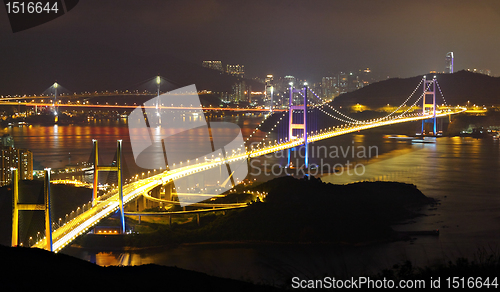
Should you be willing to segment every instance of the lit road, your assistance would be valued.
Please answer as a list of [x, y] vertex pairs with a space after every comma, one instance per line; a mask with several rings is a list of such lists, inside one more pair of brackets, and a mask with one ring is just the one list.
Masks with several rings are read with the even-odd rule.
[[[141, 195], [147, 195], [147, 192], [158, 186], [162, 185], [180, 178], [234, 161], [249, 159], [282, 150], [302, 145], [304, 142], [303, 138], [276, 144], [249, 149], [245, 148], [245, 151], [226, 158], [219, 158], [199, 163], [189, 165], [152, 176], [148, 178], [136, 181], [125, 185], [123, 189], [124, 205]], [[70, 243], [77, 237], [86, 232], [104, 218], [119, 209], [118, 195], [116, 190], [112, 194], [106, 195], [104, 199], [88, 210], [80, 214], [72, 220], [59, 228], [53, 231], [53, 250], [57, 252]], [[356, 124], [348, 127], [332, 128], [309, 134], [308, 141], [313, 142], [359, 131], [384, 126], [433, 118], [432, 114], [425, 115], [419, 114], [410, 114], [390, 119], [383, 119], [373, 120], [369, 122]], [[436, 117], [443, 117], [464, 112], [466, 108], [457, 108], [443, 112], [437, 112]], [[34, 247], [43, 248], [46, 246], [45, 239], [43, 239], [34, 245]], [[239, 207], [238, 204], [218, 204], [217, 207]], [[209, 206], [202, 207], [216, 207], [207, 203], [198, 203]]]
[[[4, 99], [0, 102], [0, 106], [5, 105], [9, 106], [48, 107], [53, 107], [55, 106], [61, 108], [65, 107], [68, 108], [95, 108], [118, 109], [129, 109], [133, 110], [141, 106], [145, 108], [157, 108], [154, 106], [137, 105], [99, 104], [91, 104], [87, 103], [83, 104], [77, 103], [58, 103], [56, 104], [44, 102], [24, 102], [2, 101], [6, 99]], [[203, 107], [203, 110], [208, 111], [229, 111], [252, 112], [269, 112], [269, 108], [232, 108], [210, 107]], [[173, 110], [199, 110], [199, 108], [189, 106], [179, 107], [163, 106], [162, 104], [162, 109]], [[288, 111], [288, 109], [273, 109], [273, 111]]]

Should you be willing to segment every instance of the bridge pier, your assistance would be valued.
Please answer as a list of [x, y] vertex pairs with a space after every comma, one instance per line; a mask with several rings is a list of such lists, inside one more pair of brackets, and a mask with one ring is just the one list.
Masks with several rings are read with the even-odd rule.
[[[156, 198], [160, 198], [160, 187], [162, 186], [158, 186], [154, 188], [150, 191], [150, 193], [151, 197]], [[157, 207], [160, 206], [161, 203], [157, 202], [151, 202], [151, 206], [153, 207]]]

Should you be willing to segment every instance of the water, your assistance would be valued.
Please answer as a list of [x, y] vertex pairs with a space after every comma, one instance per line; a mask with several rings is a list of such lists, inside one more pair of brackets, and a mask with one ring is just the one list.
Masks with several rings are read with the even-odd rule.
[[[342, 175], [330, 174], [322, 177], [323, 181], [341, 184], [366, 180], [396, 181], [414, 184], [427, 196], [440, 200], [438, 207], [422, 210], [425, 215], [405, 224], [394, 225], [395, 230], [440, 230], [440, 236], [419, 236], [413, 241], [388, 243], [359, 247], [334, 247], [327, 245], [310, 246], [306, 245], [185, 245], [160, 249], [124, 252], [93, 252], [69, 247], [64, 252], [101, 265], [134, 265], [150, 263], [175, 266], [207, 273], [218, 276], [275, 284], [297, 275], [318, 278], [327, 275], [358, 275], [362, 273], [374, 273], [407, 259], [420, 266], [431, 264], [437, 261], [453, 260], [459, 256], [473, 257], [479, 248], [498, 249], [500, 242], [500, 196], [498, 190], [500, 158], [500, 144], [490, 139], [455, 138], [438, 138], [436, 144], [411, 144], [383, 138], [382, 133], [368, 132], [344, 136], [317, 143], [316, 147], [323, 145], [352, 146], [377, 146], [379, 156], [370, 158], [344, 157], [326, 160], [329, 164], [350, 162], [363, 164], [363, 174], [350, 176], [346, 171]], [[61, 167], [68, 163], [68, 153], [71, 152], [71, 161], [87, 161], [92, 149], [91, 139], [98, 138], [103, 161], [111, 161], [117, 139], [124, 139], [124, 153], [129, 167], [134, 168], [130, 145], [126, 143], [128, 132], [124, 121], [105, 121], [97, 125], [8, 128], [3, 131], [14, 135], [16, 146], [31, 149], [37, 164], [44, 167]], [[246, 119], [245, 135], [249, 134], [258, 120]], [[282, 162], [283, 158], [270, 157], [269, 162]], [[311, 161], [320, 165], [320, 158]]]

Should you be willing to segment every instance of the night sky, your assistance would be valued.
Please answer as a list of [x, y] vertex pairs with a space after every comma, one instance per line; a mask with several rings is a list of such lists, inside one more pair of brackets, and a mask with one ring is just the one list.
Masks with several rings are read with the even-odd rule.
[[408, 77], [426, 73], [432, 70], [443, 72], [445, 55], [449, 50], [455, 53], [455, 71], [468, 68], [489, 69], [495, 77], [500, 75], [500, 1], [455, 0], [445, 1], [369, 1], [267, 0], [239, 1], [199, 0], [153, 1], [83, 0], [68, 13], [50, 22], [28, 30], [12, 33], [5, 9], [0, 9], [0, 95], [41, 93], [56, 80], [72, 91], [125, 89], [159, 73], [175, 80], [175, 72], [169, 72], [169, 63], [173, 60], [182, 60], [200, 67], [202, 60], [220, 60], [225, 64], [244, 64], [247, 77], [264, 77], [267, 73], [277, 76], [290, 75], [313, 81], [340, 71], [350, 71], [368, 67], [379, 76]]

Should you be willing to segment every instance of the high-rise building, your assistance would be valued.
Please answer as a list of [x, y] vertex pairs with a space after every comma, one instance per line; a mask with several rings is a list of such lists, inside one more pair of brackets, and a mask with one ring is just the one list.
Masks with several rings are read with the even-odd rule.
[[202, 66], [208, 68], [221, 71], [225, 71], [223, 69], [222, 62], [217, 60], [213, 61], [204, 61], [202, 62]]
[[12, 175], [11, 168], [18, 168], [19, 179], [24, 180], [33, 180], [33, 156], [31, 151], [26, 149], [16, 149], [12, 147], [2, 147], [0, 150], [0, 187], [11, 183]]
[[265, 80], [265, 100], [267, 100], [271, 99], [271, 91], [275, 92], [274, 91], [274, 78], [272, 74], [267, 74]]
[[446, 54], [445, 63], [445, 69], [444, 73], [453, 73], [454, 71], [453, 66], [454, 60], [454, 56], [453, 52], [449, 52]]
[[244, 65], [234, 64], [236, 65], [227, 64], [226, 67], [226, 71], [228, 74], [242, 78], [244, 78]]
[[235, 83], [232, 87], [232, 90], [231, 99], [233, 102], [248, 101], [249, 91], [246, 85], [245, 81]]
[[338, 96], [338, 90], [337, 77], [324, 77], [322, 78], [321, 87], [321, 92], [323, 97], [326, 98], [333, 98], [337, 96]]
[[289, 87], [289, 83], [297, 84], [296, 83], [296, 78], [294, 76], [288, 75], [284, 77], [285, 83], [286, 83], [285, 86]]
[[21, 180], [32, 180], [33, 178], [33, 155], [31, 151], [26, 149], [17, 149], [16, 153], [17, 157], [17, 167], [19, 171], [19, 175]]
[[349, 79], [348, 81], [349, 77], [348, 73], [342, 72], [341, 71], [338, 75], [338, 82], [339, 94], [347, 93], [348, 91]]
[[1, 169], [0, 174], [0, 186], [2, 186], [6, 185], [10, 183], [12, 178], [11, 172], [11, 168], [18, 164], [13, 161], [16, 155], [13, 155], [13, 148], [11, 147], [3, 147], [0, 151], [0, 165]]

